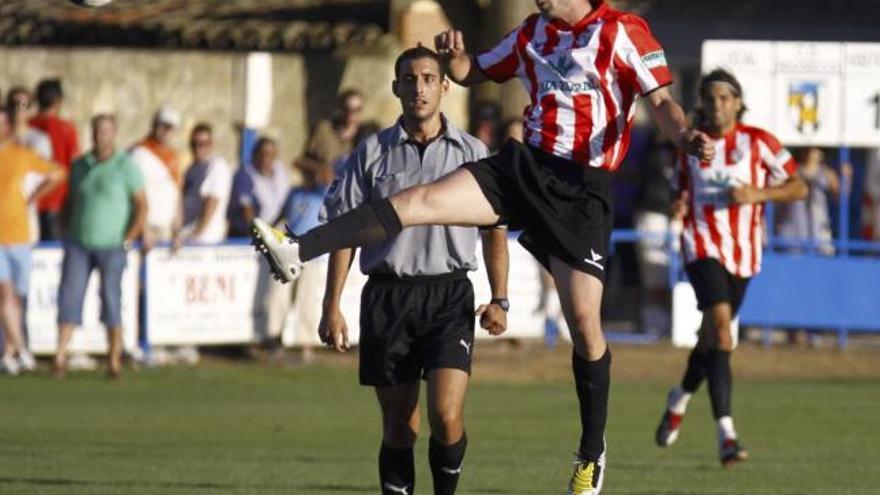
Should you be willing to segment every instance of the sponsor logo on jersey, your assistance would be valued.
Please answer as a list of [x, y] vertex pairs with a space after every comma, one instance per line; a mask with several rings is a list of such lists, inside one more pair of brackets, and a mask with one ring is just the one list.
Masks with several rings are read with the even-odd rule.
[[652, 52], [648, 53], [642, 56], [642, 60], [645, 65], [648, 69], [652, 69], [667, 66], [667, 63], [664, 51], [662, 50]]
[[569, 73], [578, 66], [573, 59], [563, 54], [556, 58], [556, 60], [550, 59], [547, 60], [547, 64], [563, 79], [567, 79]]

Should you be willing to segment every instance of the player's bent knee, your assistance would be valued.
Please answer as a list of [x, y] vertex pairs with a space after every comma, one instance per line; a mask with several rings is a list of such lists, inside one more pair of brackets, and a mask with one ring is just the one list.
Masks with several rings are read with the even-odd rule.
[[575, 316], [576, 327], [576, 331], [587, 343], [602, 339], [601, 319], [598, 314], [588, 313], [590, 314], [580, 314]]
[[460, 436], [463, 429], [463, 418], [460, 411], [446, 411], [436, 415], [431, 424], [432, 436], [439, 441], [447, 444], [455, 442]]
[[418, 428], [414, 430], [412, 426], [408, 424], [387, 424], [383, 435], [385, 443], [390, 446], [396, 448], [408, 448], [414, 446], [418, 434]]

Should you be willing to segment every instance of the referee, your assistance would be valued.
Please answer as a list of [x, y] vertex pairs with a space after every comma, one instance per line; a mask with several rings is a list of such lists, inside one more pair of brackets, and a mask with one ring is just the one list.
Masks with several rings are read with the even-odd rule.
[[552, 273], [573, 342], [572, 368], [579, 404], [581, 435], [567, 492], [572, 495], [596, 495], [601, 492], [605, 469], [605, 432], [610, 384], [611, 355], [602, 332], [600, 311], [612, 223], [610, 180], [626, 154], [636, 102], [641, 96], [659, 127], [675, 144], [703, 160], [711, 160], [715, 152], [707, 135], [689, 128], [683, 111], [666, 87], [673, 81], [663, 50], [643, 18], [611, 8], [602, 0], [535, 0], [540, 12], [529, 17], [491, 50], [475, 57], [466, 52], [462, 32], [451, 30], [434, 38], [454, 82], [467, 86], [490, 80], [500, 83], [516, 77], [522, 81], [532, 101], [524, 112], [524, 144], [508, 141], [498, 154], [468, 164], [431, 184], [410, 188], [384, 200], [372, 201], [299, 238], [289, 238], [259, 220], [253, 223], [254, 244], [264, 252], [277, 277], [288, 282], [297, 276], [303, 262], [335, 249], [378, 244], [397, 234], [402, 228], [420, 225], [454, 225], [491, 226], [500, 222], [522, 227], [520, 242]]
[[[413, 446], [419, 430], [419, 405], [420, 379], [426, 379], [430, 427], [429, 458], [436, 495], [450, 495], [455, 492], [467, 444], [462, 415], [474, 348], [474, 292], [466, 273], [477, 268], [475, 253], [478, 231], [472, 227], [419, 226], [405, 229], [386, 242], [363, 248], [360, 254], [361, 270], [370, 277], [362, 293], [360, 323], [360, 384], [374, 387], [383, 416], [383, 436], [379, 456], [379, 475], [383, 495], [414, 494], [415, 478]], [[396, 61], [393, 89], [404, 109], [398, 123], [366, 139], [346, 162], [325, 198], [324, 217], [336, 218], [365, 203], [386, 197], [408, 187], [429, 182], [457, 169], [462, 163], [482, 159], [487, 153], [485, 146], [477, 139], [455, 128], [438, 110], [449, 86], [439, 54], [421, 46], [403, 52]], [[506, 329], [507, 246], [505, 229], [490, 229], [484, 232], [484, 253], [494, 300], [479, 308], [483, 326], [496, 336]], [[346, 323], [340, 310], [340, 299], [355, 250], [342, 248], [331, 253], [320, 333], [322, 340], [341, 352], [348, 348]]]

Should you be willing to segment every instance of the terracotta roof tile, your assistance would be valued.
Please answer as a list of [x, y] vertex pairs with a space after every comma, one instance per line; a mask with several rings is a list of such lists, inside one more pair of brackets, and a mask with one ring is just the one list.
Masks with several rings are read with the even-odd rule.
[[118, 0], [106, 7], [95, 9], [81, 8], [62, 0], [3, 0], [0, 4], [0, 45], [58, 45], [156, 47], [226, 50], [313, 51], [375, 44], [388, 33], [390, 0]]

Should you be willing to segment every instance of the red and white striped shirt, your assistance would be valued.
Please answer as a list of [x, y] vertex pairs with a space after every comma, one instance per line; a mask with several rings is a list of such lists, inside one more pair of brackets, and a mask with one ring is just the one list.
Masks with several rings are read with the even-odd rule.
[[760, 188], [782, 184], [796, 172], [797, 165], [791, 155], [772, 134], [758, 128], [738, 124], [734, 130], [714, 141], [716, 154], [712, 162], [702, 162], [696, 157], [682, 154], [679, 160], [678, 188], [689, 191], [690, 201], [682, 235], [682, 244], [686, 263], [707, 258], [717, 259], [729, 273], [739, 277], [752, 277], [760, 271], [763, 245], [763, 204], [740, 204], [732, 202], [730, 195], [732, 189], [744, 185]]
[[524, 133], [526, 142], [561, 157], [581, 164], [613, 171], [619, 166], [628, 150], [631, 124], [635, 114], [637, 98], [671, 82], [671, 77], [662, 48], [652, 35], [645, 21], [638, 16], [614, 10], [600, 0], [593, 0], [594, 11], [573, 26], [535, 14], [506, 36], [495, 48], [476, 57], [477, 64], [490, 79], [500, 83], [519, 76], [530, 96], [531, 104], [524, 110]]

